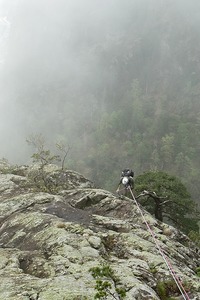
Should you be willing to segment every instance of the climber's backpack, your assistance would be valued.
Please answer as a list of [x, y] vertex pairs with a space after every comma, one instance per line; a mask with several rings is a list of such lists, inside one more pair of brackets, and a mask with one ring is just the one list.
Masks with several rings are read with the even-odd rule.
[[125, 177], [134, 177], [134, 172], [130, 169], [125, 169], [122, 171], [122, 175], [120, 176]]

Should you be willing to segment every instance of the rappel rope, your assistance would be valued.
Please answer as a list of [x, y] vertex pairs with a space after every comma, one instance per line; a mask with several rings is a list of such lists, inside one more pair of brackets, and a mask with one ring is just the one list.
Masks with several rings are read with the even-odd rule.
[[184, 300], [190, 300], [190, 299], [182, 284], [172, 266], [168, 258], [165, 254], [158, 242], [155, 234], [146, 220], [144, 215], [133, 193], [130, 186], [128, 186], [128, 190], [129, 189], [133, 199], [134, 200], [137, 207], [152, 237], [161, 255], [169, 270], [169, 271], [173, 278], [178, 288], [181, 293]]

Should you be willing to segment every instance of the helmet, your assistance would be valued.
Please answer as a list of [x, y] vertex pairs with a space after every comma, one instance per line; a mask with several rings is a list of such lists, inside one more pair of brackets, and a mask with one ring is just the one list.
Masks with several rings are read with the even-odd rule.
[[134, 172], [130, 169], [127, 168], [122, 171], [122, 176], [129, 176], [133, 177], [134, 176]]

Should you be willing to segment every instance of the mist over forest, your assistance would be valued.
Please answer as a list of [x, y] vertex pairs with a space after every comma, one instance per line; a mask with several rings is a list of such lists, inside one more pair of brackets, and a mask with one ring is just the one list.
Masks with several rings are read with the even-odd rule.
[[129, 166], [134, 169], [136, 176], [147, 170], [162, 170], [177, 176], [186, 184], [194, 199], [198, 201], [200, 192], [200, 53], [200, 0], [102, 0], [0, 0], [0, 157], [6, 157], [11, 163], [25, 164], [30, 162], [30, 157], [34, 150], [27, 145], [26, 138], [32, 134], [42, 134], [46, 140], [47, 147], [54, 151], [55, 142], [62, 141], [71, 148], [66, 161], [66, 166], [84, 174], [101, 186], [111, 190], [115, 189], [122, 169]]

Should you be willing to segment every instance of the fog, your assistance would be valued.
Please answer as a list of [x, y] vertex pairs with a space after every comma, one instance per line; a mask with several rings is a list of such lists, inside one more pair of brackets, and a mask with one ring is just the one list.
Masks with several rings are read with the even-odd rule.
[[[120, 89], [115, 92], [119, 82], [123, 83], [117, 70], [115, 60], [119, 55], [117, 46], [119, 41], [121, 51], [122, 38], [132, 22], [135, 23], [135, 37], [136, 53], [140, 34], [146, 29], [148, 25], [160, 12], [164, 13], [167, 8], [166, 1], [158, 0], [106, 0], [102, 1], [96, 0], [0, 0], [0, 77], [1, 81], [0, 86], [0, 157], [5, 157], [15, 163], [26, 163], [30, 156], [31, 151], [26, 142], [26, 138], [31, 134], [42, 133], [50, 145], [60, 138], [65, 139], [67, 143], [74, 144], [74, 139], [79, 137], [78, 131], [89, 122], [94, 119], [96, 123], [106, 109], [111, 112], [113, 108], [105, 104], [116, 97], [119, 103], [122, 93]], [[174, 3], [172, 13], [178, 12], [178, 17], [187, 19], [191, 17], [191, 22], [195, 22], [198, 17], [193, 9], [195, 5], [190, 5], [191, 2], [199, 7], [198, 1], [168, 1], [168, 5]], [[134, 78], [140, 77], [144, 68], [143, 64], [134, 70]], [[104, 58], [104, 63], [108, 61], [110, 66], [102, 64], [102, 57], [107, 55], [105, 51], [113, 51], [113, 58]], [[111, 40], [114, 44], [113, 49], [109, 50]], [[144, 64], [151, 63], [147, 58]], [[153, 30], [150, 35], [154, 36]], [[138, 28], [140, 33], [136, 34]], [[131, 53], [127, 54], [131, 57]]]
[[[102, 71], [94, 52], [90, 45], [95, 43], [100, 45], [105, 36], [105, 29], [115, 27], [115, 31], [119, 30], [118, 23], [122, 21], [120, 1], [107, 1], [83, 0], [73, 1], [61, 0], [57, 1], [47, 0], [5, 0], [1, 0], [1, 46], [1, 102], [0, 117], [1, 121], [0, 136], [1, 147], [0, 155], [14, 162], [22, 162], [27, 159], [28, 147], [25, 142], [28, 135], [34, 133], [42, 133], [46, 138], [51, 140], [51, 136], [59, 135], [59, 122], [73, 113], [78, 123], [81, 118], [76, 112], [73, 104], [75, 97], [79, 97], [83, 90], [89, 90], [98, 87], [98, 81], [102, 81]], [[59, 106], [59, 101], [69, 102], [68, 110], [64, 116], [62, 110]], [[57, 97], [57, 88], [61, 92]]]

